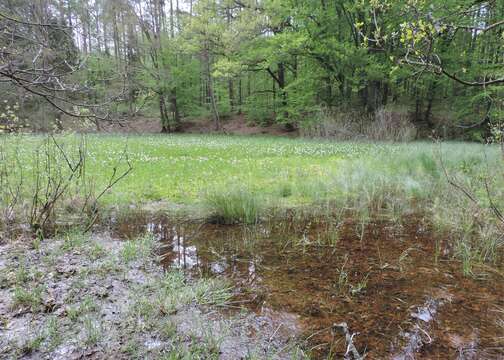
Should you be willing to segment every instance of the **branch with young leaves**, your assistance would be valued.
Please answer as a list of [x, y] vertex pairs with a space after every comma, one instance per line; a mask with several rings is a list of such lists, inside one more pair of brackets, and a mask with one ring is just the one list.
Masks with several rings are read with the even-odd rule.
[[[504, 64], [495, 64], [473, 75], [473, 79], [467, 79], [459, 73], [467, 73], [467, 69], [461, 66], [457, 69], [453, 69], [453, 63], [449, 66], [443, 58], [443, 54], [440, 50], [443, 46], [452, 42], [458, 32], [463, 31], [470, 31], [471, 41], [483, 41], [489, 36], [501, 41], [504, 47], [504, 33], [500, 36], [496, 32], [504, 26], [504, 20], [496, 20], [491, 17], [493, 2], [489, 1], [480, 1], [465, 8], [454, 11], [445, 8], [441, 2], [437, 7], [434, 3], [422, 8], [422, 3], [408, 2], [400, 7], [392, 7], [391, 3], [370, 0], [368, 4], [370, 8], [369, 21], [368, 27], [374, 28], [372, 35], [366, 35], [363, 30], [365, 26], [364, 22], [358, 22], [354, 25], [363, 40], [363, 46], [370, 42], [382, 46], [388, 43], [403, 53], [397, 59], [398, 63], [438, 75], [442, 75], [463, 85], [473, 87], [484, 87], [504, 84], [504, 76], [500, 70]], [[396, 26], [394, 31], [384, 34], [379, 19], [381, 14], [385, 18], [400, 18], [406, 20]], [[490, 58], [482, 62], [491, 65], [496, 61]], [[396, 16], [391, 16], [391, 11], [397, 11]]]

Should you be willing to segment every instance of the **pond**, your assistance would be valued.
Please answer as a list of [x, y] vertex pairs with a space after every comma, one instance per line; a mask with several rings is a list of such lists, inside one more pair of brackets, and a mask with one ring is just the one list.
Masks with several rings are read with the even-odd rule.
[[288, 336], [305, 341], [314, 358], [343, 358], [348, 351], [346, 339], [334, 324], [346, 323], [356, 349], [368, 359], [463, 359], [502, 358], [504, 354], [504, 285], [499, 270], [486, 268], [486, 273], [470, 277], [464, 276], [460, 262], [454, 260], [448, 240], [435, 237], [422, 217], [412, 217], [400, 223], [381, 220], [370, 221], [364, 228], [352, 220], [344, 220], [335, 224], [327, 221], [281, 221], [255, 226], [200, 224], [188, 222], [173, 222], [163, 216], [136, 216], [130, 219], [112, 224], [117, 236], [131, 238], [145, 231], [152, 233], [162, 244], [162, 259], [164, 266], [184, 269], [192, 276], [215, 276], [228, 278], [235, 287], [235, 304], [280, 323], [283, 331]]

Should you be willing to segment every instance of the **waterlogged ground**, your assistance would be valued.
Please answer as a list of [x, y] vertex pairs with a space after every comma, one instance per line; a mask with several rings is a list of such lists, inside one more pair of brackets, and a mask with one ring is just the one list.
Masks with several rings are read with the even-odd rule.
[[218, 279], [195, 279], [189, 282], [182, 272], [176, 269], [164, 271], [152, 251], [158, 245], [149, 237], [142, 237], [129, 241], [119, 241], [102, 233], [91, 237], [74, 233], [33, 243], [27, 238], [0, 243], [0, 359], [192, 359], [302, 359], [303, 353], [279, 328], [279, 323], [266, 316], [258, 316], [250, 312], [235, 312], [229, 317], [224, 310], [232, 306], [229, 302], [231, 293], [229, 284]]
[[236, 286], [235, 303], [279, 323], [278, 332], [299, 340], [306, 340], [314, 358], [343, 358], [348, 349], [345, 338], [334, 325], [343, 322], [347, 322], [356, 349], [368, 359], [500, 359], [504, 357], [504, 284], [500, 271], [491, 267], [474, 268], [474, 276], [464, 276], [460, 262], [452, 260], [452, 250], [443, 239], [435, 238], [422, 218], [416, 217], [398, 223], [377, 220], [368, 224], [363, 233], [360, 224], [346, 220], [336, 225], [313, 221], [295, 221], [251, 227], [183, 223], [175, 224], [162, 217], [154, 218], [138, 216], [126, 222], [115, 224], [116, 235], [128, 238], [148, 229], [163, 245], [163, 262], [166, 268], [182, 268], [195, 277], [213, 277], [231, 279]]
[[[445, 165], [452, 174], [460, 173], [461, 178], [472, 177], [481, 169], [491, 168], [501, 159], [498, 146], [469, 143], [445, 143], [441, 145], [425, 142], [402, 144], [350, 142], [334, 142], [312, 139], [292, 139], [276, 137], [221, 136], [213, 135], [147, 135], [135, 136], [109, 135], [88, 135], [85, 140], [87, 182], [99, 192], [107, 185], [115, 167], [119, 175], [126, 167], [126, 156], [133, 168], [132, 173], [114, 186], [102, 199], [103, 205], [111, 206], [147, 203], [163, 200], [178, 204], [201, 204], [209, 191], [225, 192], [237, 188], [251, 193], [277, 205], [307, 204], [326, 199], [336, 200], [361, 194], [363, 188], [372, 193], [378, 189], [395, 188], [405, 194], [401, 197], [432, 198], [439, 195], [433, 191], [438, 190], [442, 171], [436, 167], [439, 156], [443, 154]], [[33, 193], [33, 185], [30, 181], [36, 168], [36, 153], [47, 140], [42, 135], [0, 136], [0, 149], [7, 159], [19, 159], [19, 163], [7, 162], [8, 168], [17, 168], [21, 163], [25, 179], [22, 191], [29, 199]], [[73, 158], [77, 158], [80, 137], [72, 135], [61, 135], [56, 138], [61, 147]], [[77, 185], [76, 193], [83, 197], [81, 186]], [[65, 159], [60, 159], [62, 169], [66, 166]]]
[[[317, 140], [215, 136], [93, 136], [86, 138], [86, 175], [71, 185], [54, 212], [59, 218], [54, 227], [69, 225], [86, 224], [88, 219], [81, 211], [129, 162], [134, 170], [100, 198], [100, 218], [105, 224], [115, 213], [113, 250], [97, 261], [94, 248], [67, 247], [64, 242], [52, 250], [48, 242], [0, 247], [0, 335], [14, 331], [14, 338], [0, 337], [0, 354], [51, 354], [62, 345], [54, 329], [73, 334], [78, 350], [84, 341], [87, 348], [125, 353], [138, 348], [140, 355], [168, 351], [156, 345], [168, 346], [156, 319], [173, 315], [165, 311], [173, 289], [164, 287], [159, 271], [133, 265], [121, 258], [121, 252], [135, 254], [134, 244], [120, 245], [125, 238], [138, 239], [148, 230], [159, 241], [165, 269], [181, 268], [196, 281], [217, 279], [231, 282], [235, 288], [231, 304], [225, 304], [231, 318], [243, 308], [257, 315], [244, 326], [248, 341], [234, 342], [206, 341], [215, 358], [235, 353], [249, 354], [246, 344], [256, 338], [261, 359], [271, 349], [281, 357], [290, 339], [308, 347], [315, 357], [341, 358], [355, 344], [355, 351], [372, 359], [438, 359], [504, 358], [504, 292], [498, 250], [502, 243], [502, 231], [488, 205], [488, 195], [502, 208], [503, 191], [501, 155], [499, 146], [462, 143], [429, 144], [335, 143]], [[68, 168], [67, 159], [78, 159], [80, 138], [72, 136], [57, 136], [58, 146], [40, 136], [0, 136], [0, 152], [4, 153], [10, 184], [19, 184], [19, 208], [8, 212], [7, 223], [26, 223], [38, 168]], [[126, 283], [120, 292], [104, 287], [110, 298], [138, 299], [118, 313], [117, 321], [134, 334], [136, 343], [109, 347], [112, 340], [96, 336], [94, 317], [101, 317], [104, 301], [86, 282], [90, 277], [103, 287], [104, 279]], [[319, 207], [328, 212], [342, 208], [357, 214], [353, 220], [310, 221], [310, 216], [296, 216], [290, 220], [288, 212]], [[184, 223], [153, 216], [127, 216], [134, 208], [161, 211], [188, 219]], [[177, 325], [178, 344], [197, 345], [202, 336]], [[127, 284], [144, 285], [126, 277], [133, 267], [154, 281], [144, 289], [132, 288]], [[37, 163], [38, 155], [58, 151], [60, 145], [71, 157], [59, 155], [50, 167]], [[201, 225], [197, 221], [251, 222], [266, 222], [256, 227]], [[75, 282], [98, 306], [84, 305], [69, 292]], [[57, 287], [69, 285], [53, 308], [47, 285]], [[54, 267], [69, 260], [78, 262], [76, 270], [68, 275]], [[17, 320], [35, 326], [35, 331], [22, 339], [23, 329], [15, 326]], [[196, 299], [188, 297], [179, 312], [191, 313]], [[448, 240], [432, 234], [428, 224], [450, 235]], [[427, 222], [421, 217], [404, 218], [409, 214], [429, 213]], [[369, 212], [389, 217], [369, 221]], [[338, 325], [344, 322], [348, 325], [347, 340]], [[154, 342], [146, 341], [153, 333], [151, 327], [159, 329]], [[157, 260], [147, 255], [144, 262], [157, 265]], [[193, 286], [181, 276], [180, 287]], [[168, 350], [183, 353], [188, 349], [172, 347]], [[82, 309], [82, 317], [66, 307]], [[461, 263], [452, 259], [465, 259], [465, 277]], [[81, 334], [84, 324], [89, 334]], [[168, 336], [174, 328], [168, 323]], [[132, 337], [120, 331], [119, 336]], [[450, 186], [448, 179], [459, 187]]]

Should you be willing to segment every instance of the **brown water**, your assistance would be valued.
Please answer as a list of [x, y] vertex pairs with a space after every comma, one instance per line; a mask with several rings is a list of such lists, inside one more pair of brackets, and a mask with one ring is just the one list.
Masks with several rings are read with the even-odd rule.
[[351, 333], [355, 333], [353, 341], [360, 354], [367, 354], [366, 359], [504, 359], [504, 285], [502, 277], [494, 271], [477, 278], [463, 276], [460, 262], [453, 261], [446, 241], [436, 241], [421, 219], [413, 218], [400, 225], [384, 221], [376, 221], [367, 225], [363, 237], [359, 224], [346, 221], [335, 227], [322, 222], [289, 222], [253, 227], [186, 224], [173, 224], [165, 218], [150, 219], [138, 216], [128, 221], [115, 224], [117, 235], [132, 237], [145, 230], [154, 234], [163, 244], [163, 261], [166, 267], [172, 266], [182, 268], [197, 276], [224, 276], [236, 285], [236, 303], [251, 309], [259, 314], [285, 318], [285, 329], [298, 338], [305, 339], [315, 358], [342, 358], [347, 350], [346, 338], [334, 329], [334, 323], [346, 322]]

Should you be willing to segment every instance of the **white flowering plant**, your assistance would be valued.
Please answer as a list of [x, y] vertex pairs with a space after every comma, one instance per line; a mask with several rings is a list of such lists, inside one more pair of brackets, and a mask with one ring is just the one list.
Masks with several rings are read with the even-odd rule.
[[20, 107], [18, 102], [11, 103], [7, 100], [4, 100], [0, 107], [0, 133], [5, 132], [16, 132], [23, 126], [18, 115]]

